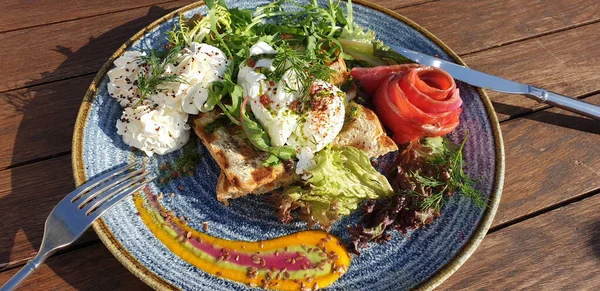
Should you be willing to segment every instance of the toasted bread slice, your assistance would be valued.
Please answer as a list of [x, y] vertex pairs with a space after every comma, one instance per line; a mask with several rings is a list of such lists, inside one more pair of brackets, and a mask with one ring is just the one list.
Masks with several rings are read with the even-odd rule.
[[216, 189], [217, 199], [222, 202], [227, 203], [228, 199], [233, 199], [250, 194], [261, 194], [268, 193], [285, 186], [292, 184], [301, 180], [301, 177], [294, 172], [293, 172], [288, 175], [281, 175], [275, 179], [271, 182], [258, 187], [251, 193], [244, 192], [230, 183], [223, 171], [222, 171], [218, 179]]
[[[293, 166], [286, 168], [283, 164], [267, 167], [262, 164], [270, 154], [257, 151], [244, 141], [243, 135], [231, 128], [220, 127], [213, 130], [206, 130], [206, 126], [218, 122], [219, 115], [215, 111], [199, 115], [194, 121], [194, 129], [222, 170], [216, 188], [217, 198], [222, 202], [249, 194], [258, 194], [267, 193], [284, 186], [300, 181], [301, 177], [295, 173]], [[396, 145], [385, 133], [376, 115], [370, 110], [358, 104], [350, 104], [348, 110], [355, 112], [350, 115], [338, 137], [334, 140], [333, 144], [339, 146], [352, 146], [365, 151], [369, 157], [377, 157], [398, 149]]]
[[[217, 111], [213, 111], [206, 113], [201, 113], [193, 120], [194, 130], [217, 163], [221, 169], [226, 179], [219, 179], [223, 181], [228, 181], [229, 186], [222, 183], [217, 188], [219, 193], [223, 193], [223, 195], [218, 195], [219, 200], [223, 201], [228, 199], [237, 197], [236, 192], [247, 194], [258, 191], [270, 184], [274, 184], [283, 178], [295, 175], [293, 167], [285, 168], [281, 163], [275, 166], [264, 166], [263, 162], [269, 157], [269, 153], [256, 150], [244, 140], [244, 135], [239, 131], [240, 129], [234, 126], [223, 126], [218, 123], [225, 122]], [[224, 189], [232, 189], [232, 187], [237, 188], [236, 191], [230, 190], [231, 194], [225, 194]]]
[[364, 151], [370, 158], [376, 158], [392, 151], [398, 150], [396, 143], [386, 134], [376, 114], [369, 109], [361, 105], [354, 103], [350, 103], [347, 107], [347, 116], [351, 116], [346, 121], [341, 131], [333, 142], [334, 145], [341, 146], [351, 146]]

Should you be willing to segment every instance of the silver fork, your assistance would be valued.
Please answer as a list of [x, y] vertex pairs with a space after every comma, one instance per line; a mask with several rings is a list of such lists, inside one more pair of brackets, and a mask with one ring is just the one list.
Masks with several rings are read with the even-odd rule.
[[85, 183], [69, 194], [56, 205], [46, 220], [44, 234], [40, 249], [35, 257], [31, 260], [2, 287], [0, 291], [12, 290], [19, 286], [23, 280], [35, 271], [44, 261], [48, 257], [57, 250], [72, 243], [98, 218], [105, 212], [125, 197], [137, 191], [150, 182], [153, 178], [146, 179], [149, 173], [143, 168], [136, 169], [140, 164], [136, 162], [119, 167]]

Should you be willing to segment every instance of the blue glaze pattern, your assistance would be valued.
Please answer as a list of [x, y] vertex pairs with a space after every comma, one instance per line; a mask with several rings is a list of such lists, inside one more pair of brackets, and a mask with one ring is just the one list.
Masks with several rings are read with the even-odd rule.
[[[383, 245], [372, 245], [363, 251], [359, 257], [354, 257], [349, 272], [328, 289], [336, 290], [404, 290], [416, 286], [449, 262], [471, 236], [480, 222], [484, 210], [460, 196], [454, 196], [444, 208], [440, 218], [427, 228], [409, 232], [404, 235], [395, 232], [391, 241]], [[197, 138], [192, 140], [204, 157], [197, 168], [196, 176], [177, 179], [164, 186], [155, 183], [149, 186], [153, 193], [175, 193], [174, 197], [165, 196], [161, 203], [167, 208], [189, 217], [189, 225], [200, 230], [204, 221], [209, 223], [209, 234], [226, 239], [255, 241], [273, 238], [306, 229], [304, 223], [283, 224], [278, 221], [273, 208], [262, 196], [245, 197], [231, 201], [231, 205], [227, 207], [217, 201], [214, 190], [220, 170]], [[104, 215], [105, 223], [126, 251], [150, 271], [182, 290], [244, 290], [252, 288], [245, 285], [216, 278], [198, 269], [175, 255], [153, 236], [137, 215], [133, 201], [131, 196]], [[115, 124], [122, 111], [118, 103], [108, 95], [106, 87], [109, 78], [105, 78], [100, 83], [84, 128], [82, 150], [86, 176], [90, 177], [131, 159], [143, 160], [151, 171], [158, 173], [158, 165], [164, 162], [173, 161], [180, 155], [181, 151], [162, 156], [146, 157], [140, 151], [132, 152], [116, 132]], [[478, 180], [477, 188], [488, 197], [493, 189], [496, 161], [492, 127], [477, 90], [470, 86], [460, 83], [461, 95], [464, 101], [460, 127], [450, 135], [458, 143], [469, 130], [470, 134], [464, 150], [467, 173]], [[375, 31], [378, 38], [387, 43], [397, 44], [448, 60], [449, 56], [432, 41], [415, 29], [382, 12], [354, 4], [354, 17], [356, 22]], [[128, 50], [140, 50], [159, 49], [166, 44], [165, 32], [171, 30], [177, 22], [176, 18], [164, 22], [132, 45]], [[349, 244], [349, 236], [345, 225], [357, 223], [360, 213], [355, 213], [335, 224], [332, 233]], [[228, 1], [230, 7], [249, 8], [268, 1]], [[184, 13], [189, 16], [195, 13], [204, 13], [206, 8], [200, 7]], [[177, 186], [183, 186], [184, 190], [179, 190]]]

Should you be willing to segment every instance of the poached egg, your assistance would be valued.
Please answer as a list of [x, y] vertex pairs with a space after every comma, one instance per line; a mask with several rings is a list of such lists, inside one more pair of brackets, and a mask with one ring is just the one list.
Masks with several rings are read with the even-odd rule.
[[141, 105], [134, 108], [130, 107], [124, 108], [121, 118], [116, 121], [117, 133], [123, 137], [123, 141], [127, 144], [143, 151], [150, 157], [155, 153], [161, 155], [171, 152], [180, 148], [188, 141], [190, 133], [190, 128], [187, 122], [188, 114], [165, 107], [156, 107], [145, 105]]
[[212, 82], [222, 80], [229, 64], [229, 62], [221, 50], [208, 44], [192, 42], [187, 48], [184, 48], [182, 53], [177, 59], [176, 64], [167, 64], [165, 70], [165, 74], [178, 75], [184, 82], [170, 82], [157, 86], [157, 94], [153, 96], [157, 103], [164, 102], [167, 107], [190, 114], [197, 114], [201, 111], [205, 113], [206, 109], [204, 106], [208, 98], [208, 87]]
[[208, 88], [211, 83], [222, 79], [230, 62], [218, 48], [210, 45], [192, 42], [188, 47], [184, 48], [173, 64], [165, 64], [164, 75], [178, 75], [183, 82], [169, 82], [160, 84], [140, 102], [141, 94], [137, 85], [139, 77], [149, 77], [150, 68], [142, 59], [146, 54], [142, 52], [132, 51], [125, 53], [114, 61], [115, 68], [106, 73], [109, 77], [108, 89], [109, 95], [118, 100], [120, 105], [124, 107], [121, 117], [116, 123], [117, 133], [122, 136], [125, 143], [141, 150], [151, 157], [154, 153], [162, 155], [179, 149], [188, 141], [191, 127], [187, 124], [188, 114], [197, 114], [201, 111], [206, 110], [204, 106], [208, 97]]
[[[314, 167], [314, 154], [332, 142], [339, 133], [343, 125], [345, 110], [344, 104], [345, 94], [337, 87], [327, 82], [320, 80], [314, 82], [308, 98], [301, 98], [301, 85], [294, 71], [289, 69], [285, 72], [280, 80], [270, 80], [262, 73], [265, 69], [274, 71], [273, 60], [278, 52], [265, 42], [258, 42], [250, 50], [250, 58], [240, 66], [238, 77], [238, 84], [243, 88], [244, 96], [249, 98], [250, 107], [254, 115], [267, 133], [273, 146], [289, 145], [296, 149], [298, 161], [296, 165], [296, 173], [303, 174]], [[254, 56], [263, 57], [255, 60]]]
[[143, 65], [140, 58], [145, 57], [147, 53], [135, 51], [128, 51], [114, 61], [115, 68], [111, 69], [107, 74], [109, 78], [109, 82], [107, 86], [108, 92], [110, 96], [118, 100], [119, 104], [124, 107], [127, 106], [132, 106], [139, 102], [140, 94], [137, 85], [139, 75], [148, 75], [148, 70], [147, 66]]

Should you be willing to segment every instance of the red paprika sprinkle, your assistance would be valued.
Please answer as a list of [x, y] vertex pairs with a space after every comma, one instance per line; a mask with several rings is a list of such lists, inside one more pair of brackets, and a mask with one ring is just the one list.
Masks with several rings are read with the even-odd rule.
[[264, 94], [260, 96], [260, 103], [264, 105], [265, 106], [269, 104], [270, 102], [267, 94]]

